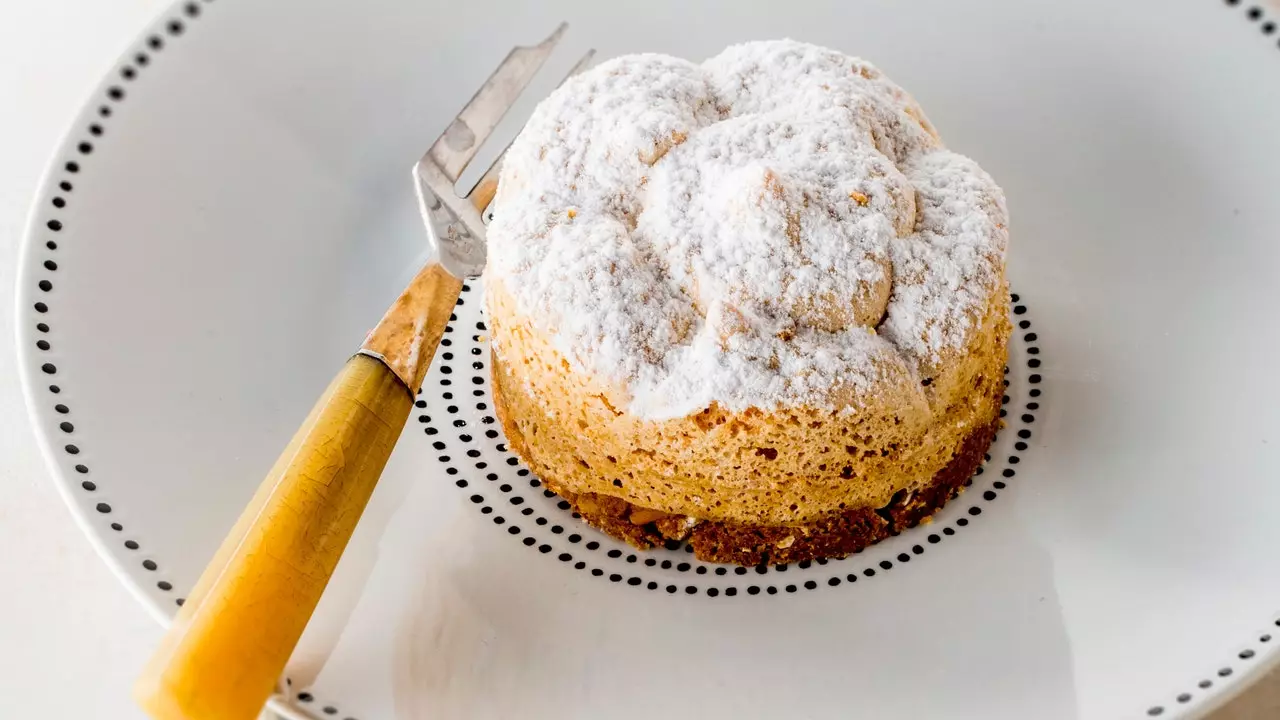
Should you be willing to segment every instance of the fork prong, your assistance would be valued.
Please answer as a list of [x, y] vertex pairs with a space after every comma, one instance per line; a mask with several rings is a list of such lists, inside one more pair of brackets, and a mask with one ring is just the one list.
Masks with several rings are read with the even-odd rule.
[[[472, 205], [483, 213], [496, 194], [501, 164], [510, 145], [510, 142], [498, 156], [497, 156], [480, 179], [468, 194], [468, 198]], [[595, 54], [595, 49], [589, 49], [568, 72], [559, 85], [588, 68]]]
[[513, 48], [507, 56], [428, 151], [427, 157], [437, 165], [449, 179], [455, 182], [503, 116], [516, 100], [552, 53], [569, 25], [563, 21], [549, 37], [532, 47], [520, 46]]

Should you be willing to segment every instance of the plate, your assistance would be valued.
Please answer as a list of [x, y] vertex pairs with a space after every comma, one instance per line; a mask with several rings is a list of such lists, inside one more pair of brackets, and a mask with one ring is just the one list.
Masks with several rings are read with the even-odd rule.
[[588, 46], [605, 57], [644, 50], [703, 58], [738, 40], [791, 36], [869, 57], [916, 95], [953, 148], [978, 159], [1006, 188], [1013, 219], [1009, 272], [1016, 295], [1005, 429], [969, 489], [933, 521], [847, 559], [759, 571], [703, 565], [682, 549], [637, 553], [581, 525], [510, 454], [492, 417], [479, 282], [468, 285], [404, 437], [272, 705], [292, 718], [843, 717], [1105, 718], [1202, 716], [1279, 660], [1280, 574], [1276, 567], [1280, 408], [1277, 217], [1272, 209], [1280, 177], [1280, 62], [1273, 11], [1214, 0], [1043, 3], [853, 2], [612, 4], [568, 0], [526, 5], [208, 0], [175, 5], [129, 47], [73, 122], [35, 201], [19, 276], [19, 354], [33, 422], [65, 499], [104, 558], [161, 622], [167, 621], [311, 403], [426, 255], [408, 168], [512, 46], [536, 41], [567, 19], [570, 36], [498, 135], [512, 135], [533, 103]]

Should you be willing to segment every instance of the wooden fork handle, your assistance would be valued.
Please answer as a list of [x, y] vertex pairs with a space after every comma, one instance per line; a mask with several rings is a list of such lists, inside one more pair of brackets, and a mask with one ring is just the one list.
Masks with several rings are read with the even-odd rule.
[[354, 356], [328, 387], [260, 487], [197, 584], [135, 686], [135, 698], [155, 720], [251, 720], [257, 717], [277, 682], [347, 544], [410, 413], [414, 397], [455, 304], [462, 283], [436, 266], [427, 266], [386, 315], [367, 343], [384, 338], [373, 352]]

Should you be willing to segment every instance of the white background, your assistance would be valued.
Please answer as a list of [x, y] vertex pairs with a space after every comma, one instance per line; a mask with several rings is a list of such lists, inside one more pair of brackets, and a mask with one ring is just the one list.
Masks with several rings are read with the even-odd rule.
[[[13, 342], [13, 284], [17, 250], [28, 205], [48, 156], [91, 87], [140, 28], [168, 3], [161, 0], [5, 0], [0, 8], [0, 578], [0, 718], [139, 718], [128, 696], [133, 677], [161, 632], [98, 558], [75, 526], [50, 481], [27, 421], [17, 380]], [[1213, 719], [1280, 718], [1280, 674], [1278, 670]]]

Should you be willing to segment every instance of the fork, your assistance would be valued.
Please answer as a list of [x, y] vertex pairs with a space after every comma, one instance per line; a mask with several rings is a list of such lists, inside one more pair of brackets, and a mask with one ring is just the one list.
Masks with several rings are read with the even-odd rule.
[[[414, 167], [413, 178], [432, 256], [330, 384], [272, 468], [210, 562], [133, 688], [136, 701], [156, 720], [249, 720], [256, 718], [277, 683], [348, 542], [404, 426], [466, 277], [479, 276], [487, 260], [482, 213], [495, 196], [503, 151], [467, 195], [458, 195], [454, 186], [496, 126], [550, 56], [568, 28], [563, 22], [547, 39], [532, 47], [515, 47]], [[590, 50], [570, 71], [570, 76], [586, 68], [595, 52]]]

